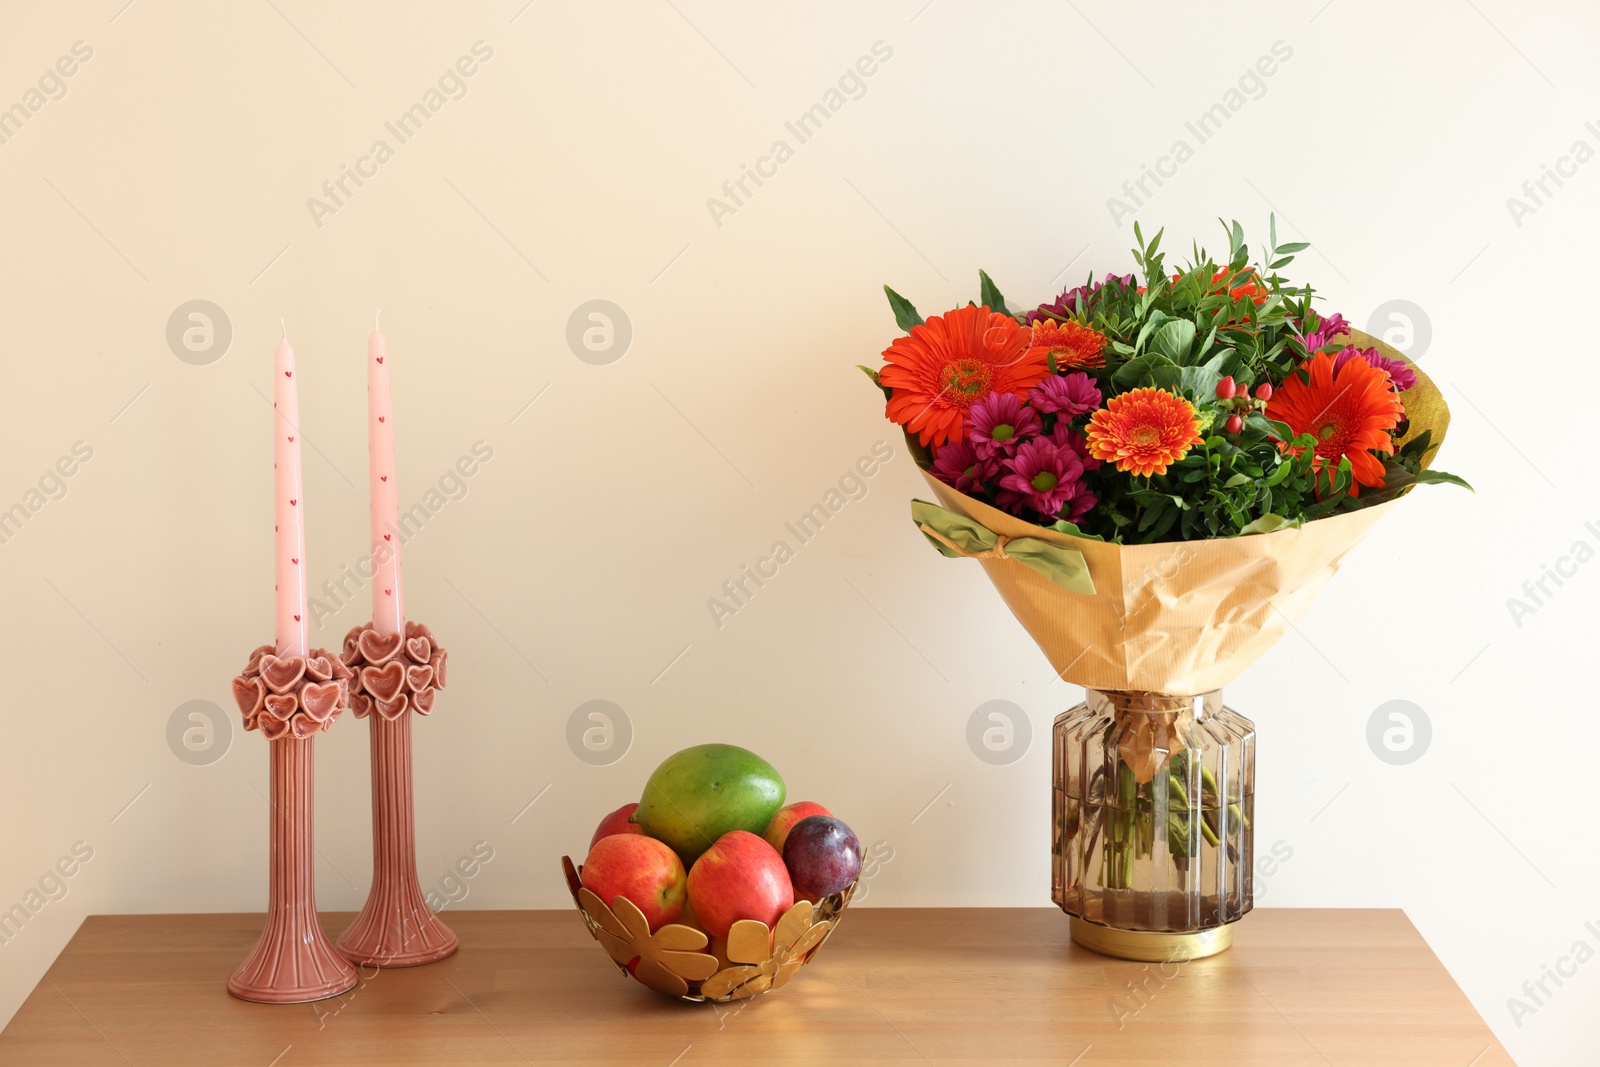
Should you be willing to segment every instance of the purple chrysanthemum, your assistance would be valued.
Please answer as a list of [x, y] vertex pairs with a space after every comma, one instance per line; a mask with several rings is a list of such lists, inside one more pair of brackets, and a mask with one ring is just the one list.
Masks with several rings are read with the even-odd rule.
[[1000, 483], [1001, 487], [1021, 495], [1029, 507], [1045, 516], [1054, 516], [1080, 493], [1084, 491], [1082, 481], [1083, 467], [1074, 452], [1058, 446], [1046, 437], [1023, 443], [1013, 456], [1003, 464], [1005, 470]]
[[1382, 355], [1376, 348], [1360, 349], [1352, 345], [1348, 345], [1335, 355], [1334, 368], [1335, 372], [1352, 358], [1362, 358], [1376, 368], [1387, 371], [1397, 391], [1404, 392], [1417, 384], [1417, 378], [1412, 368], [1403, 361], [1390, 359]]
[[1016, 395], [1008, 393], [991, 393], [972, 404], [968, 410], [970, 428], [969, 439], [977, 455], [984, 458], [1012, 455], [1021, 440], [1039, 434], [1042, 428], [1038, 415], [1033, 409], [1026, 407]]
[[941, 481], [964, 493], [971, 493], [981, 489], [985, 483], [998, 473], [998, 462], [992, 459], [979, 457], [970, 442], [953, 440], [938, 448], [929, 472]]
[[1084, 372], [1074, 372], [1064, 375], [1049, 375], [1032, 388], [1029, 394], [1029, 405], [1040, 411], [1057, 413], [1067, 420], [1099, 408], [1103, 396], [1092, 379]]
[[1053, 304], [1041, 305], [1035, 310], [1027, 313], [1026, 320], [1030, 325], [1036, 321], [1047, 318], [1064, 319], [1078, 313], [1080, 300], [1086, 308], [1090, 299], [1107, 283], [1118, 280], [1124, 288], [1134, 287], [1134, 275], [1130, 273], [1122, 276], [1108, 273], [1104, 281], [1070, 288], [1064, 291]]

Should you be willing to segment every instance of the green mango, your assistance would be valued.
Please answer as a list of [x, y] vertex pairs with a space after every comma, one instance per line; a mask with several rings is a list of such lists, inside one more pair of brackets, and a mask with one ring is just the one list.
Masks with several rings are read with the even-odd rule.
[[648, 835], [669, 845], [688, 867], [722, 835], [740, 829], [761, 836], [785, 800], [786, 786], [777, 771], [758, 755], [737, 746], [712, 743], [687, 748], [665, 759], [647, 780], [638, 808], [630, 818]]

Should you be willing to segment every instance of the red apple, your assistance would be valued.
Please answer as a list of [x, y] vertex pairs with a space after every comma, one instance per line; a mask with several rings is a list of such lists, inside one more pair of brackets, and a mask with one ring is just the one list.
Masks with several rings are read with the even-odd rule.
[[829, 810], [816, 802], [796, 802], [779, 809], [765, 831], [764, 838], [781, 856], [789, 830], [801, 820], [812, 815], [832, 815]]
[[580, 877], [581, 883], [609, 906], [620, 895], [635, 904], [645, 916], [652, 931], [675, 920], [683, 911], [686, 901], [687, 879], [681, 859], [664, 843], [640, 834], [613, 834], [602, 838], [594, 845], [584, 863]]
[[638, 824], [628, 821], [638, 806], [637, 802], [626, 804], [607, 815], [600, 823], [591, 840], [591, 849], [601, 838], [617, 834], [642, 834], [643, 830]]
[[723, 835], [694, 863], [689, 875], [689, 893], [702, 929], [714, 938], [726, 938], [734, 922], [743, 919], [754, 919], [774, 928], [778, 919], [795, 901], [790, 878], [781, 856], [766, 841], [749, 832], [736, 830]]

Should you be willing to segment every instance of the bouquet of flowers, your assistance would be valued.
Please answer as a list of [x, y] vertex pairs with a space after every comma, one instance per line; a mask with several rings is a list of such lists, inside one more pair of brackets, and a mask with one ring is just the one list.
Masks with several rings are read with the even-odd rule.
[[[1221, 263], [1197, 245], [1184, 266], [1169, 273], [1158, 232], [1149, 242], [1135, 226], [1134, 271], [1069, 288], [1051, 303], [1014, 313], [988, 275], [980, 272], [980, 301], [924, 320], [908, 300], [885, 287], [902, 335], [884, 351], [882, 369], [862, 368], [887, 397], [886, 417], [901, 426], [937, 501], [913, 501], [913, 521], [945, 556], [976, 558], [1062, 678], [1092, 690], [1088, 704], [1057, 721], [1057, 900], [1076, 916], [1115, 927], [1110, 904], [1073, 898], [1075, 879], [1088, 875], [1106, 890], [1129, 890], [1134, 859], [1157, 857], [1142, 881], [1196, 893], [1197, 873], [1241, 866], [1241, 880], [1222, 890], [1227, 922], [1249, 909], [1249, 799], [1254, 730], [1215, 694], [1299, 621], [1347, 552], [1403, 493], [1424, 482], [1467, 483], [1429, 467], [1450, 420], [1439, 390], [1402, 354], [1319, 307], [1312, 289], [1280, 274], [1307, 245], [1278, 242], [1274, 219], [1263, 261], [1254, 260], [1239, 223], [1225, 224], [1229, 251]], [[1196, 748], [1225, 735], [1250, 755], [1215, 763]], [[1190, 929], [1159, 903], [1157, 925], [1125, 924], [1134, 929]], [[1082, 833], [1092, 842], [1063, 867], [1061, 840]], [[1205, 731], [1194, 728], [1209, 707], [1219, 715]], [[1096, 843], [1102, 852], [1097, 871], [1086, 871]], [[1063, 729], [1079, 730], [1063, 749]]]

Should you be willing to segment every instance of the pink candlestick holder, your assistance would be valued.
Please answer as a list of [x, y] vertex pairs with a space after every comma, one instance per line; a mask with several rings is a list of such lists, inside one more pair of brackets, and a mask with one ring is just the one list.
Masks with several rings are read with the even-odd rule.
[[444, 687], [446, 655], [425, 626], [407, 622], [405, 634], [381, 634], [368, 624], [354, 628], [345, 638], [344, 664], [357, 674], [352, 705], [357, 718], [371, 718], [371, 766], [373, 825], [373, 881], [365, 907], [337, 942], [337, 949], [355, 964], [382, 967], [412, 967], [434, 962], [452, 955], [459, 946], [458, 937], [429, 909], [419, 883], [416, 869], [412, 748], [412, 712], [426, 716], [433, 708], [436, 690]]
[[264, 646], [254, 652], [244, 673], [233, 681], [233, 689], [247, 730], [261, 730], [270, 741], [270, 844], [268, 908], [264, 928], [253, 950], [227, 981], [228, 992], [241, 999], [265, 1003], [300, 1003], [323, 999], [350, 990], [358, 980], [357, 973], [328, 940], [318, 920], [314, 889], [315, 852], [313, 838], [314, 734], [329, 727], [348, 703], [349, 671], [334, 655], [318, 649], [307, 657], [273, 655], [273, 646]]

